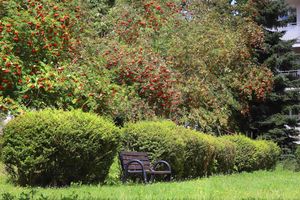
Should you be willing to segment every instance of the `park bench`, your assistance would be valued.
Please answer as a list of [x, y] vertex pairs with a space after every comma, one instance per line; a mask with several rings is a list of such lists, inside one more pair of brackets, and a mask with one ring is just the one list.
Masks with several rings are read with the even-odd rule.
[[[127, 181], [128, 176], [134, 174], [143, 176], [142, 177], [142, 179], [144, 183], [148, 183], [147, 175], [150, 175], [150, 182], [153, 182], [156, 175], [163, 175], [169, 182], [171, 179], [171, 168], [168, 162], [161, 160], [160, 160], [154, 163], [156, 164], [151, 165], [149, 158], [147, 153], [143, 152], [126, 152], [124, 151], [119, 153], [119, 158], [121, 163], [122, 171], [122, 179], [123, 183]], [[167, 169], [165, 170], [157, 170], [159, 166], [160, 166], [162, 165]]]

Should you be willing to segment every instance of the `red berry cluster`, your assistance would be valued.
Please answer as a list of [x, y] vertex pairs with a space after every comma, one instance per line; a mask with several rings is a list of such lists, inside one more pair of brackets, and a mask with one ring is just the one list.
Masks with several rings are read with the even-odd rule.
[[[46, 65], [50, 64], [54, 70], [61, 71], [55, 68], [58, 62], [69, 58], [76, 53], [76, 46], [81, 42], [77, 36], [79, 30], [78, 26], [80, 14], [80, 8], [72, 4], [73, 1], [62, 1], [58, 4], [56, 1], [38, 0], [16, 1], [14, 0], [9, 2], [8, 8], [17, 14], [13, 17], [3, 18], [0, 23], [0, 94], [10, 95], [13, 91], [22, 89], [23, 90], [33, 89], [35, 87], [43, 88], [49, 85], [48, 89], [53, 87], [47, 83], [47, 79], [41, 75], [47, 71], [41, 63]], [[65, 3], [71, 4], [68, 8], [64, 7]], [[35, 82], [34, 86], [30, 84], [33, 80]], [[30, 98], [26, 94], [24, 98]]]
[[252, 68], [250, 72], [247, 72], [247, 74], [244, 74], [244, 82], [243, 87], [239, 90], [241, 90], [241, 94], [240, 92], [242, 98], [251, 99], [254, 97], [258, 100], [264, 100], [266, 96], [267, 93], [271, 92], [273, 83], [272, 80], [273, 74], [270, 70], [261, 68]]
[[168, 114], [168, 113], [176, 110], [181, 103], [181, 93], [176, 89], [177, 79], [176, 80], [177, 75], [169, 68], [167, 66], [160, 57], [151, 51], [140, 48], [137, 50], [126, 50], [119, 48], [114, 48], [114, 51], [107, 51], [104, 55], [108, 61], [107, 66], [108, 69], [115, 70], [116, 74], [116, 80], [119, 84], [123, 84], [130, 85], [134, 86], [138, 92], [139, 96], [144, 99], [152, 106], [156, 109], [157, 113], [162, 114]]

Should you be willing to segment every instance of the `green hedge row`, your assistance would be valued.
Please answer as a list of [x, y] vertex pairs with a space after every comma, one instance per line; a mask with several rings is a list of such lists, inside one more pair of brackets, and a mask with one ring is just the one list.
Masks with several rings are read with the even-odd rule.
[[[123, 141], [122, 141], [124, 150], [133, 151], [139, 151], [148, 152], [149, 156], [152, 161], [163, 159], [170, 163], [175, 178], [179, 179], [187, 177], [199, 177], [204, 176], [213, 171], [214, 163], [214, 158], [216, 155], [215, 143], [218, 141], [213, 136], [207, 135], [181, 127], [176, 126], [172, 121], [150, 122], [144, 121], [142, 122], [132, 123], [125, 126], [123, 130]], [[220, 147], [219, 149], [220, 153], [222, 150]], [[234, 148], [233, 145], [230, 147]], [[219, 159], [220, 163], [221, 159]]]
[[122, 130], [118, 128], [110, 121], [96, 115], [79, 111], [43, 110], [44, 111], [32, 112], [20, 116], [8, 123], [4, 130], [4, 140], [2, 146], [2, 159], [8, 172], [16, 183], [23, 185], [67, 185], [73, 182], [91, 183], [96, 182], [104, 182], [106, 177], [116, 177], [114, 176], [107, 176], [117, 151], [121, 150], [121, 144], [123, 150], [148, 152], [152, 161], [163, 159], [171, 164], [174, 178], [181, 179], [206, 176], [211, 174], [220, 173], [226, 174], [235, 171], [249, 171], [272, 168], [275, 164], [280, 152], [279, 148], [273, 142], [261, 141], [254, 141], [244, 136], [239, 135], [235, 136], [217, 137], [197, 132], [177, 125], [170, 121], [161, 121], [153, 122], [145, 121], [127, 124]]
[[240, 172], [243, 171], [248, 171], [248, 172], [256, 170], [265, 169], [272, 169], [275, 165], [279, 157], [280, 153], [280, 148], [274, 143], [269, 141], [261, 140], [252, 140], [245, 136], [241, 135], [236, 135], [232, 136], [226, 136], [221, 139], [225, 139], [234, 143], [236, 148], [235, 163], [236, 170]]
[[20, 116], [8, 123], [4, 130], [4, 138], [2, 158], [8, 172], [14, 181], [21, 185], [67, 185], [73, 182], [91, 183], [94, 182], [103, 182], [107, 176], [109, 168], [117, 151], [120, 140], [120, 133], [119, 129], [115, 127], [113, 123], [94, 114], [86, 113], [79, 111], [74, 111], [66, 112], [59, 110], [46, 110], [37, 112], [31, 112], [24, 115]]
[[255, 141], [241, 135], [229, 136], [218, 138], [181, 127], [169, 121], [153, 122], [143, 122], [128, 124], [123, 128], [123, 149], [131, 151], [143, 151], [148, 152], [152, 160], [162, 159], [168, 161], [171, 165], [173, 169], [175, 178], [181, 179], [184, 178], [201, 177], [215, 173], [230, 173], [234, 171], [252, 171], [262, 169], [270, 169], [274, 167], [280, 154], [280, 150], [278, 146], [272, 142], [260, 140]]

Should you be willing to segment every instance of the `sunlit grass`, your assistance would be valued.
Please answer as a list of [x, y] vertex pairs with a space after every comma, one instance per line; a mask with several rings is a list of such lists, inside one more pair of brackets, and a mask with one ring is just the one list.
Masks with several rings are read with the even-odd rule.
[[[96, 186], [76, 185], [66, 188], [33, 188], [36, 192], [36, 197], [40, 197], [42, 194], [50, 199], [60, 199], [63, 197], [72, 197], [76, 199], [215, 199], [235, 200], [245, 199], [249, 200], [256, 199], [274, 199], [278, 200], [295, 199], [300, 199], [300, 173], [297, 173], [281, 169], [277, 169], [274, 171], [269, 172], [265, 171], [260, 171], [252, 173], [245, 173], [222, 176], [217, 176], [182, 182], [160, 183], [145, 185], [128, 185], [106, 186]], [[17, 197], [23, 192], [28, 192], [32, 189], [13, 186], [12, 184], [7, 182], [7, 176], [4, 174], [3, 167], [0, 167], [0, 194], [9, 193]]]

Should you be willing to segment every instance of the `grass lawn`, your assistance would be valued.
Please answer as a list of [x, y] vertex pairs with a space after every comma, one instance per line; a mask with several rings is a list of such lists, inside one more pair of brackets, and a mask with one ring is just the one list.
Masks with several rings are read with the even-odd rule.
[[[223, 176], [216, 176], [201, 179], [182, 182], [163, 183], [159, 183], [147, 185], [129, 185], [107, 186], [74, 186], [67, 188], [56, 189], [52, 188], [45, 189], [41, 188], [33, 188], [36, 192], [35, 199], [42, 199], [41, 194], [48, 197], [43, 199], [129, 199], [214, 199], [226, 199], [230, 200], [241, 199], [247, 200], [262, 199], [280, 199], [284, 200], [291, 199], [300, 199], [300, 173], [296, 173], [280, 169], [277, 169], [272, 172], [260, 171], [252, 173], [246, 173]], [[4, 198], [3, 193], [9, 193], [17, 197], [16, 199], [22, 199], [20, 197], [22, 192], [28, 193], [31, 189], [29, 188], [16, 187], [7, 182], [7, 178], [1, 165], [0, 166], [0, 198]]]

